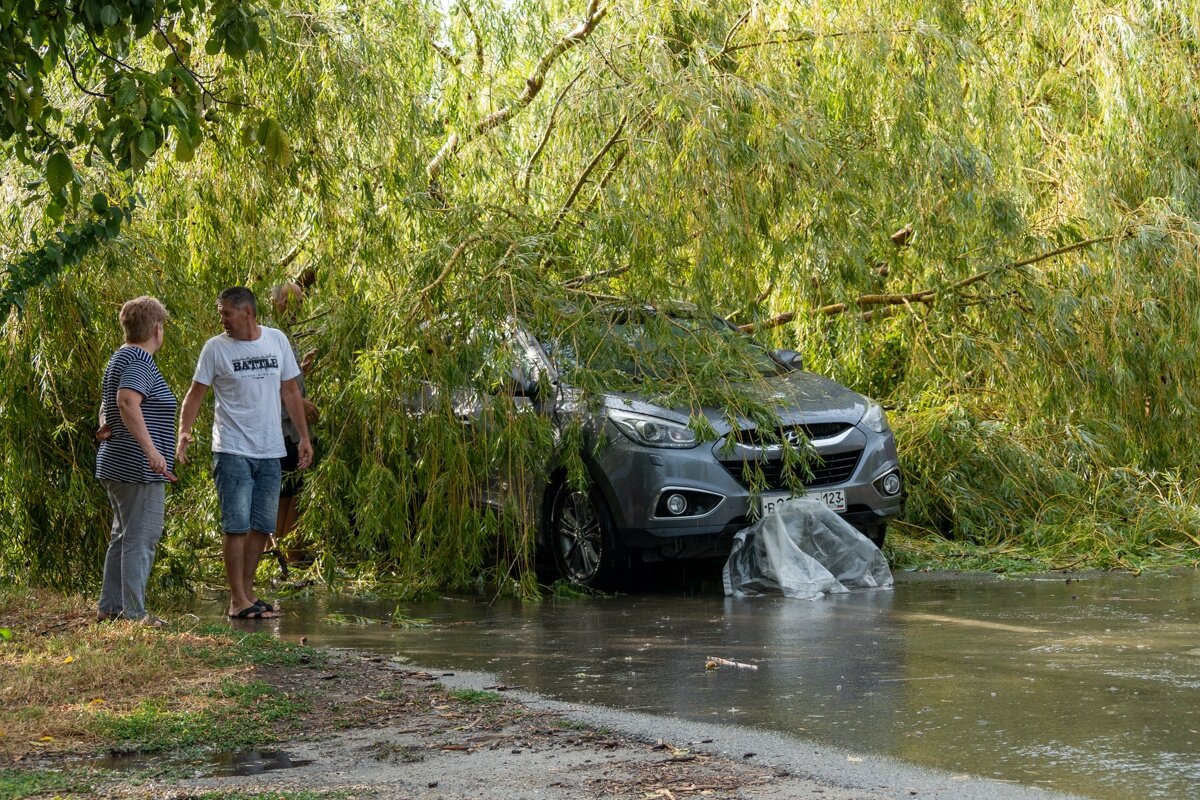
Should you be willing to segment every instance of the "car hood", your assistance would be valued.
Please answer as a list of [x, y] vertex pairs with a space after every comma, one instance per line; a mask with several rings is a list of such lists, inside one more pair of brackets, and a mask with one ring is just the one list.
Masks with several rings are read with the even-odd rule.
[[[804, 371], [795, 371], [770, 378], [762, 388], [754, 387], [762, 394], [762, 399], [773, 404], [784, 425], [792, 425], [841, 422], [853, 425], [858, 423], [866, 412], [869, 402], [867, 398], [824, 376]], [[689, 421], [689, 410], [680, 408], [669, 409], [651, 402], [644, 396], [634, 393], [611, 393], [604, 396], [605, 408], [622, 409], [675, 421], [685, 424]], [[702, 412], [718, 434], [723, 435], [731, 430], [724, 409], [719, 407], [703, 407]], [[741, 430], [756, 427], [749, 419], [740, 418], [737, 425]]]

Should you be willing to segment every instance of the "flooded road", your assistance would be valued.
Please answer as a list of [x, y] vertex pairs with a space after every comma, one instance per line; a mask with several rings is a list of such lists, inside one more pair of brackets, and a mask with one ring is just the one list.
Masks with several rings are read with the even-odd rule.
[[[508, 684], [559, 699], [702, 721], [718, 721], [772, 730], [844, 748], [859, 756], [888, 755], [911, 763], [1100, 798], [1196, 797], [1200, 771], [1200, 573], [1166, 576], [1035, 577], [1006, 579], [898, 574], [894, 590], [831, 597], [814, 602], [772, 598], [734, 600], [722, 597], [719, 583], [638, 595], [547, 601], [539, 605], [455, 599], [410, 603], [325, 598], [289, 600], [287, 617], [270, 625], [287, 639], [306, 635], [314, 645], [362, 648], [432, 667], [489, 671]], [[755, 665], [757, 670], [705, 666], [710, 656]], [[382, 625], [394, 615], [429, 621], [427, 628]]]

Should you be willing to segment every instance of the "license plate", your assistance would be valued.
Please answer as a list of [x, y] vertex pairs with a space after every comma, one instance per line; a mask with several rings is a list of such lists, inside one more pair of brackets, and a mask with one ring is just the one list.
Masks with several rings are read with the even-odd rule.
[[[814, 497], [820, 500], [831, 510], [843, 513], [846, 509], [846, 503], [843, 489], [832, 490], [810, 491], [805, 496]], [[778, 508], [782, 503], [790, 498], [789, 493], [766, 493], [761, 496], [761, 513], [765, 516]]]

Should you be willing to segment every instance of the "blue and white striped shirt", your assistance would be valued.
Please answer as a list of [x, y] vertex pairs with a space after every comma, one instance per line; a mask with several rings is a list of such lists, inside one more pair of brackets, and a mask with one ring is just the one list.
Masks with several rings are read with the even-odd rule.
[[152, 355], [138, 346], [124, 346], [117, 350], [109, 360], [102, 382], [102, 409], [112, 436], [98, 446], [95, 475], [98, 479], [139, 483], [165, 481], [164, 477], [150, 471], [148, 461], [137, 441], [125, 426], [117, 402], [118, 389], [130, 389], [142, 395], [141, 412], [152, 441], [165, 460], [169, 471], [174, 469], [174, 426], [178, 402], [156, 365]]

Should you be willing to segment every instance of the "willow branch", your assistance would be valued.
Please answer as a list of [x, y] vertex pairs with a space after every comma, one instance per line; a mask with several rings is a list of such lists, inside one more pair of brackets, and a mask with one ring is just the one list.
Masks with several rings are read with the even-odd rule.
[[625, 273], [631, 269], [631, 265], [624, 266], [576, 276], [563, 282], [563, 287], [568, 289], [577, 288], [586, 284], [609, 277], [613, 277]]
[[[1098, 244], [1115, 242], [1125, 234], [1115, 233], [1080, 241], [1039, 254], [993, 267], [976, 273], [941, 290], [926, 289], [906, 294], [875, 294], [863, 295], [849, 302], [826, 305], [817, 310], [817, 314], [828, 316], [838, 315], [853, 308], [858, 309], [880, 306], [886, 307], [863, 313], [862, 319], [867, 320], [888, 316], [904, 309], [911, 309], [914, 304], [931, 304], [942, 294], [958, 292], [963, 289], [997, 274], [1026, 266]], [[797, 317], [800, 312], [788, 311], [758, 323], [748, 323], [738, 328], [748, 333], [773, 328], [789, 323]]]
[[585, 40], [607, 14], [607, 9], [599, 7], [600, 0], [589, 0], [583, 21], [573, 30], [562, 37], [541, 56], [532, 73], [526, 80], [524, 92], [511, 103], [487, 116], [462, 136], [452, 132], [427, 167], [427, 174], [431, 180], [436, 180], [447, 160], [462, 147], [474, 139], [503, 124], [528, 106], [540, 92], [550, 69], [562, 55]]
[[630, 151], [630, 147], [625, 147], [619, 151], [601, 179], [598, 183], [588, 206], [589, 211], [594, 208], [601, 198], [604, 190], [614, 175], [623, 163]]
[[468, 237], [459, 244], [454, 251], [440, 274], [428, 285], [418, 292], [423, 297], [427, 295], [445, 281], [452, 271], [454, 267], [464, 254], [468, 247], [481, 239], [481, 235], [475, 234]]
[[1108, 243], [1116, 241], [1122, 237], [1123, 233], [1115, 233], [1089, 239], [1064, 246], [1048, 252], [1017, 261], [991, 268], [975, 274], [954, 284], [950, 288], [954, 290], [959, 290], [985, 279], [994, 273], [1022, 267], [1100, 243]]
[[523, 176], [522, 193], [527, 195], [533, 166], [541, 155], [549, 139], [554, 128], [559, 110], [568, 92], [583, 75], [586, 70], [580, 70], [560, 92], [553, 105], [549, 119], [537, 146], [522, 170]]
[[450, 65], [456, 69], [461, 68], [462, 60], [449, 47], [439, 44], [433, 37], [433, 32], [431, 29], [429, 42], [437, 54]]
[[580, 192], [591, 174], [604, 157], [619, 140], [624, 130], [629, 115], [623, 115], [611, 136], [601, 148], [593, 157], [577, 180], [571, 191], [560, 209], [550, 229], [552, 233], [557, 229], [573, 205]]
[[730, 46], [733, 39], [738, 31], [747, 21], [751, 13], [752, 9], [747, 9], [735, 22], [731, 27], [726, 36], [723, 42], [722, 48], [716, 56], [718, 58], [730, 52]]
[[289, 266], [298, 256], [303, 249], [307, 239], [313, 229], [309, 227], [299, 236], [296, 242], [282, 258], [278, 261], [278, 268], [283, 269]]
[[483, 39], [473, 15], [467, 3], [460, 0], [459, 7], [467, 19], [475, 41], [475, 68], [476, 74], [482, 73], [484, 65]]
[[[904, 27], [890, 30], [872, 29], [866, 29], [847, 31], [838, 31], [827, 33], [820, 33], [809, 31], [792, 36], [757, 41], [731, 46], [722, 50], [722, 54], [759, 47], [810, 42], [819, 39], [829, 39], [881, 33], [906, 34], [914, 32], [913, 28]], [[787, 33], [785, 30], [779, 33]]]

